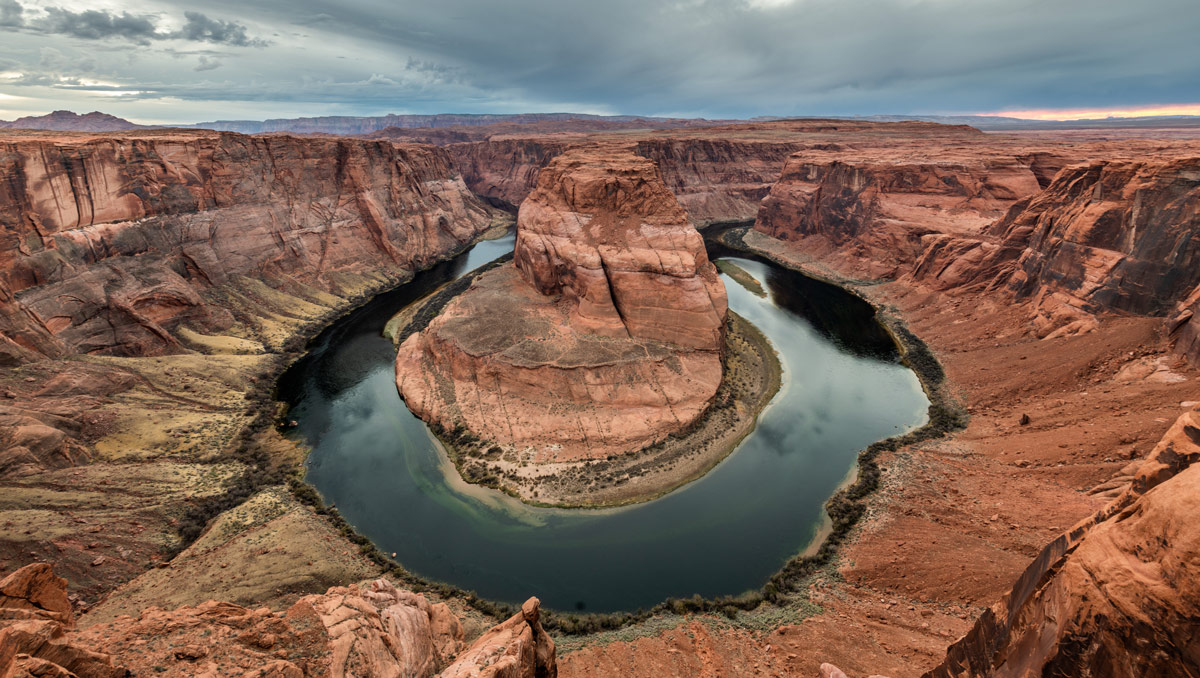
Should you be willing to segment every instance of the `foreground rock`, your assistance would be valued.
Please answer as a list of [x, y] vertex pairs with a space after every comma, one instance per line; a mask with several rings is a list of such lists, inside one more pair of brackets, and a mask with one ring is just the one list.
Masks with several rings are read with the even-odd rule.
[[945, 663], [925, 675], [929, 678], [959, 678], [967, 676], [1081, 675], [1102, 677], [1193, 676], [1200, 672], [1200, 639], [1195, 620], [1200, 617], [1200, 526], [1191, 518], [1200, 508], [1200, 410], [1192, 410], [1178, 420], [1141, 467], [1130, 488], [1099, 513], [1051, 543], [1028, 568], [1005, 599], [985, 612], [965, 638], [950, 647]]
[[520, 611], [508, 620], [486, 632], [449, 667], [441, 674], [442, 678], [555, 678], [557, 674], [554, 642], [540, 626], [540, 600], [531, 597], [522, 607]]
[[708, 261], [702, 240], [660, 178], [653, 163], [626, 152], [591, 149], [559, 156], [542, 172], [537, 189], [521, 207], [514, 263], [483, 274], [466, 293], [451, 301], [427, 329], [402, 343], [397, 360], [397, 385], [409, 408], [444, 431], [462, 430], [539, 462], [594, 458], [638, 450], [690, 425], [705, 411], [720, 385], [727, 298], [714, 266]]
[[36, 564], [17, 570], [0, 583], [0, 676], [77, 676], [81, 678], [103, 678], [160, 673], [170, 676], [237, 676], [260, 678], [301, 678], [305, 676], [363, 676], [429, 678], [445, 667], [444, 677], [478, 676], [552, 678], [556, 675], [554, 643], [539, 626], [539, 601], [532, 597], [516, 616], [486, 632], [463, 653], [463, 625], [444, 603], [431, 605], [424, 596], [397, 589], [383, 579], [356, 586], [331, 588], [326, 594], [305, 596], [283, 613], [211, 601], [170, 611], [155, 608], [76, 631], [64, 580], [54, 576], [48, 564]]

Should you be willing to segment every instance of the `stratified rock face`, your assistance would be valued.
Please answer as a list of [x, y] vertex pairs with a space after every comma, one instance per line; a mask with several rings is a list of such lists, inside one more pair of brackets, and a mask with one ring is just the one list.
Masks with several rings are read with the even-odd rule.
[[1195, 237], [1200, 227], [1200, 160], [1183, 158], [1156, 162], [1100, 162], [1064, 168], [1045, 190], [1014, 205], [1007, 214], [976, 237], [935, 236], [926, 240], [926, 249], [914, 270], [914, 277], [939, 288], [1004, 289], [1017, 299], [1031, 301], [1036, 332], [1042, 336], [1074, 333], [1095, 326], [1094, 314], [1110, 311], [1159, 316], [1179, 311], [1171, 329], [1179, 330], [1185, 355], [1195, 355], [1195, 330], [1186, 314], [1200, 279], [1200, 242]]
[[1200, 410], [1182, 415], [1143, 464], [1129, 489], [1101, 512], [1051, 543], [1018, 580], [1009, 596], [984, 613], [968, 635], [950, 647], [945, 663], [925, 675], [929, 678], [1056, 676], [1093, 676], [1097, 678], [1191, 677], [1200, 671], [1200, 567], [1200, 523], [1193, 519], [1200, 506]]
[[1085, 315], [1110, 310], [1146, 315], [1166, 315], [1200, 283], [1200, 162], [1200, 158], [1157, 162], [1110, 162], [1076, 166], [1063, 170], [1046, 190], [1013, 209], [987, 231], [1002, 241], [989, 263], [1003, 276], [1003, 260], [1012, 261], [1005, 285], [1016, 297], [1033, 299], [1043, 330], [1054, 329]]
[[[748, 221], [754, 219], [759, 203], [779, 176], [787, 156], [808, 146], [800, 141], [761, 142], [714, 138], [665, 138], [639, 141], [629, 145], [630, 151], [656, 162], [668, 188], [685, 209], [693, 223], [699, 226], [720, 222]], [[467, 184], [475, 192], [514, 206], [519, 205], [537, 186], [539, 173], [553, 158], [582, 143], [582, 139], [548, 137], [510, 138], [450, 145], [446, 147]]]
[[621, 151], [587, 148], [558, 157], [541, 174], [538, 188], [521, 207], [514, 265], [505, 265], [482, 275], [469, 290], [450, 302], [427, 328], [402, 343], [397, 360], [397, 386], [411, 410], [448, 431], [464, 427], [479, 438], [535, 452], [534, 461], [581, 459], [642, 449], [691, 424], [705, 411], [720, 384], [727, 297], [698, 235], [649, 160]]
[[552, 159], [569, 149], [569, 142], [544, 139], [505, 139], [501, 140], [455, 144], [445, 148], [453, 159], [454, 168], [461, 172], [466, 185], [474, 192], [513, 207], [519, 206], [537, 184], [539, 173]]
[[999, 157], [954, 163], [890, 161], [885, 158], [844, 159], [836, 152], [800, 152], [789, 158], [780, 178], [762, 202], [754, 229], [781, 240], [799, 240], [816, 237], [846, 256], [859, 260], [875, 275], [896, 276], [907, 271], [926, 246], [925, 237], [943, 233], [976, 233], [1016, 201], [1039, 191], [1038, 177], [1026, 164], [1013, 157]]
[[757, 142], [715, 138], [674, 139], [673, 138], [639, 141], [634, 149], [637, 154], [654, 161], [660, 167], [665, 183], [698, 226], [719, 222], [743, 222], [755, 219], [760, 203], [780, 176], [786, 160], [791, 154], [804, 148], [805, 144], [797, 141]]
[[387, 142], [276, 137], [254, 138], [232, 134], [147, 132], [118, 137], [0, 137], [0, 359], [9, 361], [82, 352], [141, 356], [175, 349], [175, 328], [185, 324], [198, 331], [219, 331], [234, 322], [228, 310], [208, 300], [213, 290], [240, 277], [302, 281], [319, 289], [336, 290], [338, 272], [372, 272], [391, 279], [430, 264], [468, 242], [489, 225], [488, 212], [453, 174], [444, 151], [427, 147], [399, 147]]
[[688, 222], [687, 215], [663, 183], [652, 161], [621, 152], [614, 154], [577, 153], [559, 157], [544, 170], [537, 190], [521, 205], [514, 260], [524, 279], [545, 296], [563, 294], [576, 302], [571, 324], [610, 337], [656, 340], [688, 348], [715, 350], [721, 349], [727, 304], [724, 288], [706, 254], [702, 237]]

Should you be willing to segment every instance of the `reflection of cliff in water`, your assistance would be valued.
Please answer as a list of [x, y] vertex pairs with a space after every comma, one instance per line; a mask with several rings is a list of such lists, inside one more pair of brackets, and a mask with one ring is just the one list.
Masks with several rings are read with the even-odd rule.
[[[896, 344], [875, 318], [875, 310], [867, 301], [836, 286], [775, 265], [769, 265], [765, 285], [775, 304], [784, 310], [808, 321], [815, 330], [851, 355], [890, 361], [899, 360]], [[772, 264], [760, 256], [735, 250], [709, 239], [706, 243], [709, 258], [740, 258], [767, 264]]]
[[[466, 265], [466, 256], [460, 256], [453, 260], [440, 263], [416, 276], [413, 281], [389, 292], [383, 293], [328, 327], [314, 339], [307, 354], [280, 377], [277, 388], [280, 393], [289, 393], [300, 387], [307, 376], [310, 387], [316, 387], [325, 398], [333, 399], [344, 391], [361, 383], [380, 363], [394, 361], [394, 349], [390, 341], [380, 341], [379, 318], [387, 319], [404, 308], [458, 277]], [[326, 351], [331, 345], [342, 347], [336, 351]], [[313, 360], [314, 353], [322, 355], [324, 360]]]
[[870, 357], [885, 360], [897, 360], [899, 355], [895, 342], [876, 319], [874, 310], [868, 302], [835, 286], [780, 267], [772, 267], [767, 277], [766, 285], [777, 305], [809, 321], [815, 329], [847, 352], [860, 357]]

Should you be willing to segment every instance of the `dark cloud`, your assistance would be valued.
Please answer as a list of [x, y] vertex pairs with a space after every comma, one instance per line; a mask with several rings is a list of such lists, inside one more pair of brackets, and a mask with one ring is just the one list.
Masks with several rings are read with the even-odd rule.
[[23, 7], [15, 0], [0, 0], [0, 27], [18, 27], [22, 26], [24, 22], [23, 13]]
[[258, 39], [251, 39], [247, 34], [247, 26], [234, 21], [225, 21], [213, 19], [199, 12], [185, 11], [186, 24], [180, 31], [174, 32], [171, 36], [193, 41], [206, 42], [236, 46], [266, 46], [268, 42]]
[[47, 7], [45, 16], [29, 21], [27, 25], [42, 32], [86, 39], [124, 38], [139, 44], [148, 44], [150, 40], [160, 38], [153, 17], [148, 15], [133, 15], [127, 12], [116, 14], [95, 10], [75, 12], [56, 7]]
[[148, 45], [152, 41], [175, 39], [238, 46], [263, 47], [269, 45], [267, 41], [249, 36], [247, 27], [239, 22], [213, 19], [200, 12], [184, 11], [185, 23], [180, 30], [168, 32], [161, 31], [158, 24], [159, 17], [152, 14], [132, 14], [126, 11], [119, 13], [97, 10], [74, 11], [60, 7], [45, 7], [41, 15], [30, 17], [23, 6], [15, 0], [0, 0], [0, 28], [25, 29], [45, 34], [60, 35], [90, 40], [123, 39], [139, 45]]

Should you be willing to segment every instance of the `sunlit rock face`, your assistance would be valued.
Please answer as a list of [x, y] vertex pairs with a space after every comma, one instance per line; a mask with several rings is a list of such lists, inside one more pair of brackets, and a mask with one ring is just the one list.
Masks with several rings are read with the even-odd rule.
[[690, 425], [706, 410], [720, 383], [727, 298], [714, 266], [707, 260], [702, 239], [663, 182], [653, 162], [626, 151], [592, 147], [574, 150], [553, 160], [541, 173], [537, 188], [521, 206], [514, 262], [483, 274], [468, 291], [451, 301], [424, 331], [409, 338], [399, 349], [396, 383], [411, 410], [446, 429], [464, 427], [475, 436], [532, 453], [535, 460], [581, 459], [640, 449]]

